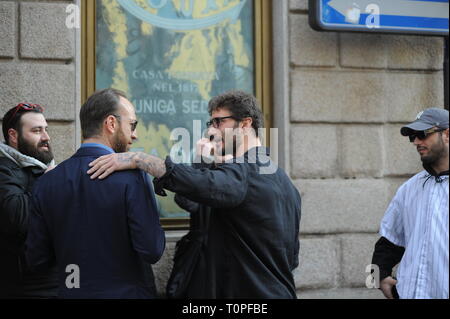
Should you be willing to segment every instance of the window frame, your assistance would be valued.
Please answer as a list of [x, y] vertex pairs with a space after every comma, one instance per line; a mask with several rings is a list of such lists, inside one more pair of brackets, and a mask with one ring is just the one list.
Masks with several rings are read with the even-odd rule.
[[[255, 17], [254, 22], [254, 36], [255, 72], [254, 76], [255, 84], [255, 92], [256, 98], [260, 101], [263, 114], [266, 131], [266, 145], [269, 145], [270, 137], [269, 133], [272, 126], [272, 98], [273, 98], [272, 85], [272, 0], [253, 0]], [[81, 0], [81, 103], [84, 103], [91, 94], [95, 92], [96, 74], [96, 1], [88, 0]], [[161, 218], [161, 224], [165, 230], [179, 230], [188, 229], [190, 218]]]

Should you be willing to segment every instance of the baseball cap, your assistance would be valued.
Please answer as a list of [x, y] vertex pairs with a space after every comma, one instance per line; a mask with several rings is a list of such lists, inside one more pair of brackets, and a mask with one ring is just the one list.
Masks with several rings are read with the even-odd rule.
[[444, 109], [436, 108], [429, 108], [420, 112], [416, 117], [415, 121], [401, 128], [401, 134], [404, 136], [408, 136], [414, 133], [414, 131], [424, 131], [429, 129], [433, 127], [436, 127], [445, 129], [449, 128], [449, 111]]

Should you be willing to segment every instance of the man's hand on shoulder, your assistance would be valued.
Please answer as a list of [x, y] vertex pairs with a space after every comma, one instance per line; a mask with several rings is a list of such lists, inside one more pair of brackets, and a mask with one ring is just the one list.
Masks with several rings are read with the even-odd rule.
[[116, 171], [131, 169], [136, 169], [137, 167], [134, 159], [137, 153], [129, 152], [127, 153], [114, 153], [102, 156], [98, 158], [89, 164], [90, 169], [86, 172], [91, 175], [91, 179], [100, 178], [98, 179], [103, 179], [111, 174]]
[[91, 179], [100, 178], [98, 179], [103, 179], [116, 171], [138, 168], [146, 172], [155, 177], [161, 177], [166, 173], [166, 169], [164, 161], [157, 157], [141, 152], [129, 152], [125, 153], [115, 153], [102, 156], [98, 158], [89, 164], [90, 169], [86, 172], [91, 175]]

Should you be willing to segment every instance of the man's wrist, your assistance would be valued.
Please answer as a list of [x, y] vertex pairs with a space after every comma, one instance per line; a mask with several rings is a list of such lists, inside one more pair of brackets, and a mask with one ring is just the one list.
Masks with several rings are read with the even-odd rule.
[[142, 169], [139, 167], [139, 163], [143, 162], [143, 160], [149, 155], [143, 152], [130, 152], [132, 153], [131, 160], [131, 164], [134, 170], [135, 169]]
[[136, 159], [137, 153], [135, 152], [127, 152], [125, 153], [118, 153], [117, 155], [117, 159], [118, 163], [122, 169], [135, 169], [137, 168]]

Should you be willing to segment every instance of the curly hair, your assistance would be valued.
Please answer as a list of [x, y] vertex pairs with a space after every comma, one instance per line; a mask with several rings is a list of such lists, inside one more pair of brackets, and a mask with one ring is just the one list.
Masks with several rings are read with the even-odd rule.
[[222, 94], [215, 97], [210, 100], [208, 107], [208, 111], [211, 116], [213, 111], [224, 108], [228, 110], [232, 113], [232, 116], [238, 119], [243, 119], [247, 117], [252, 118], [252, 126], [255, 131], [257, 137], [258, 135], [258, 129], [263, 127], [264, 123], [263, 116], [260, 106], [256, 98], [252, 95], [242, 91], [237, 90], [233, 90]]

